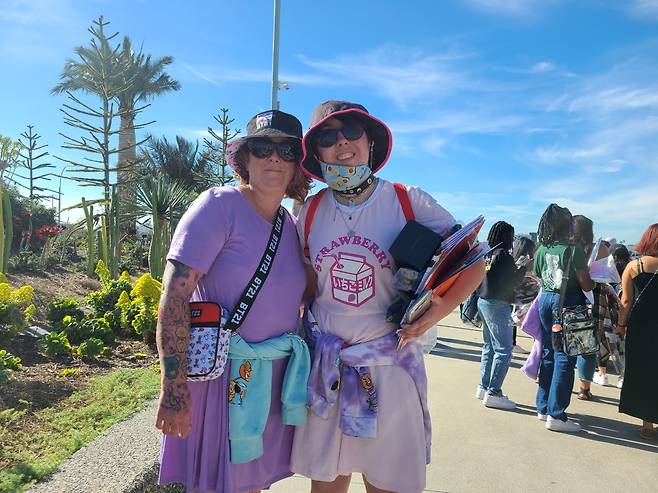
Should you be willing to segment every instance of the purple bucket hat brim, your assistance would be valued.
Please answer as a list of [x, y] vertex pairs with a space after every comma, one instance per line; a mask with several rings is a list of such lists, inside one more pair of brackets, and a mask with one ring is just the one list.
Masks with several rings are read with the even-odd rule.
[[[318, 161], [315, 157], [315, 150], [311, 148], [314, 134], [326, 121], [344, 115], [350, 115], [362, 121], [367, 125], [370, 136], [375, 144], [373, 148], [372, 157], [373, 173], [377, 172], [385, 165], [389, 158], [392, 148], [392, 135], [390, 130], [387, 125], [380, 120], [374, 117], [364, 109], [356, 105], [332, 112], [328, 114], [313, 124], [304, 135], [302, 142], [303, 157], [301, 163], [301, 168], [306, 175], [321, 182], [325, 182], [322, 174], [320, 165]], [[333, 102], [344, 105], [353, 104], [345, 102]]]

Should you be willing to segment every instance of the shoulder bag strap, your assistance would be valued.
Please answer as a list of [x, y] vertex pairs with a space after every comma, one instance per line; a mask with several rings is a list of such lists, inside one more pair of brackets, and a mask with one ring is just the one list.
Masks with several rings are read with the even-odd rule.
[[407, 189], [405, 185], [401, 183], [393, 183], [394, 188], [403, 211], [406, 221], [414, 220], [415, 216], [409, 198]]
[[308, 240], [312, 223], [318, 207], [321, 200], [328, 188], [324, 188], [317, 193], [311, 200], [306, 216], [304, 226], [304, 256], [310, 259], [310, 255], [309, 251]]
[[564, 255], [568, 255], [567, 265], [562, 278], [560, 292], [558, 307], [556, 317], [561, 320], [562, 316], [562, 312], [568, 283], [570, 275], [574, 247], [568, 247]]
[[238, 301], [225, 326], [226, 329], [232, 332], [237, 332], [241, 324], [245, 319], [253, 304], [268, 275], [276, 254], [281, 238], [285, 221], [285, 208], [280, 206], [276, 217], [264, 252], [257, 269]]
[[[658, 273], [657, 269], [653, 274], [650, 279], [640, 292], [635, 298], [632, 306], [628, 316], [627, 319], [630, 318], [630, 314], [649, 285], [653, 282], [656, 277]], [[634, 282], [633, 288], [635, 289], [636, 284]], [[640, 261], [638, 258], [638, 262]]]

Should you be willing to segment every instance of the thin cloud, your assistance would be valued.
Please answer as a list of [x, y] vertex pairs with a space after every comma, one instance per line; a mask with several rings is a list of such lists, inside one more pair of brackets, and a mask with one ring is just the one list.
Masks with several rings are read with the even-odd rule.
[[530, 69], [531, 74], [532, 73], [543, 73], [550, 72], [554, 70], [555, 70], [555, 65], [550, 62], [544, 61], [541, 62], [535, 63]]
[[466, 56], [451, 52], [434, 54], [426, 54], [419, 50], [405, 48], [397, 46], [384, 46], [363, 54], [352, 54], [329, 60], [312, 60], [305, 57], [300, 58], [303, 63], [331, 80], [341, 81], [342, 84], [370, 88], [377, 93], [392, 100], [404, 109], [415, 100], [428, 98], [437, 99], [458, 91], [475, 89], [477, 82], [467, 74], [465, 70], [459, 68], [459, 62]]
[[438, 112], [434, 115], [423, 119], [391, 122], [390, 126], [393, 132], [405, 134], [420, 133], [441, 130], [451, 134], [499, 134], [518, 129], [526, 123], [527, 119], [523, 116], [505, 115], [488, 115], [483, 112], [473, 111], [472, 113], [466, 112], [444, 113]]
[[658, 0], [632, 0], [627, 7], [629, 13], [635, 18], [643, 20], [658, 21]]
[[555, 1], [541, 0], [466, 0], [466, 3], [476, 10], [500, 16], [521, 19], [527, 19], [536, 17], [539, 12], [551, 4], [557, 3]]

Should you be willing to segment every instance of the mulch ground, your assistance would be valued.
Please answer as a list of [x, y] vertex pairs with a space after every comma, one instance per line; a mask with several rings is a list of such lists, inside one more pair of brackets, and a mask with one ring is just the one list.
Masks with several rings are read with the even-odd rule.
[[[75, 391], [83, 388], [92, 377], [99, 376], [118, 368], [134, 368], [150, 366], [159, 362], [155, 348], [137, 340], [120, 340], [109, 355], [93, 361], [78, 360], [72, 357], [49, 358], [38, 352], [37, 339], [30, 336], [17, 336], [10, 343], [2, 346], [21, 359], [23, 369], [19, 371], [12, 371], [10, 380], [2, 386], [0, 394], [0, 411], [11, 408], [28, 408], [34, 411], [53, 406], [70, 395]], [[66, 375], [60, 372], [70, 368], [76, 368], [77, 372]]]
[[[92, 377], [99, 376], [118, 368], [132, 368], [149, 366], [158, 362], [156, 347], [140, 340], [122, 339], [117, 341], [110, 354], [93, 361], [78, 360], [70, 356], [50, 358], [39, 353], [36, 338], [26, 335], [18, 335], [8, 342], [2, 344], [2, 348], [21, 358], [22, 370], [10, 372], [10, 380], [0, 388], [0, 411], [11, 408], [37, 410], [53, 406], [79, 389], [83, 388]], [[46, 328], [48, 323], [46, 317], [48, 304], [58, 298], [65, 297], [75, 299], [82, 302], [89, 292], [100, 289], [100, 283], [96, 280], [88, 278], [85, 273], [71, 270], [59, 270], [54, 272], [45, 272], [41, 274], [10, 274], [6, 276], [12, 288], [15, 289], [28, 283], [34, 287], [35, 293], [33, 301], [37, 308], [37, 312], [31, 324]], [[67, 375], [60, 372], [73, 367], [79, 371]]]

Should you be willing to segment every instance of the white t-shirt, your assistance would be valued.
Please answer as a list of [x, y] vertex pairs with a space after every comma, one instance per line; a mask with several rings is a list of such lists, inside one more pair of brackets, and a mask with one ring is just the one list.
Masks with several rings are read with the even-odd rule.
[[[392, 183], [379, 179], [376, 190], [364, 203], [351, 207], [338, 204], [332, 193], [325, 193], [319, 204], [310, 229], [308, 244], [311, 264], [318, 275], [318, 289], [312, 310], [320, 329], [336, 335], [351, 344], [367, 341], [384, 335], [398, 328], [392, 324], [385, 322], [386, 312], [396, 296], [392, 283], [396, 267], [388, 250], [406, 222], [400, 203]], [[432, 196], [416, 187], [409, 187], [408, 194], [416, 221], [444, 236], [455, 223], [453, 216], [437, 203]], [[312, 199], [308, 198], [299, 213], [298, 232], [303, 246], [306, 213]]]

